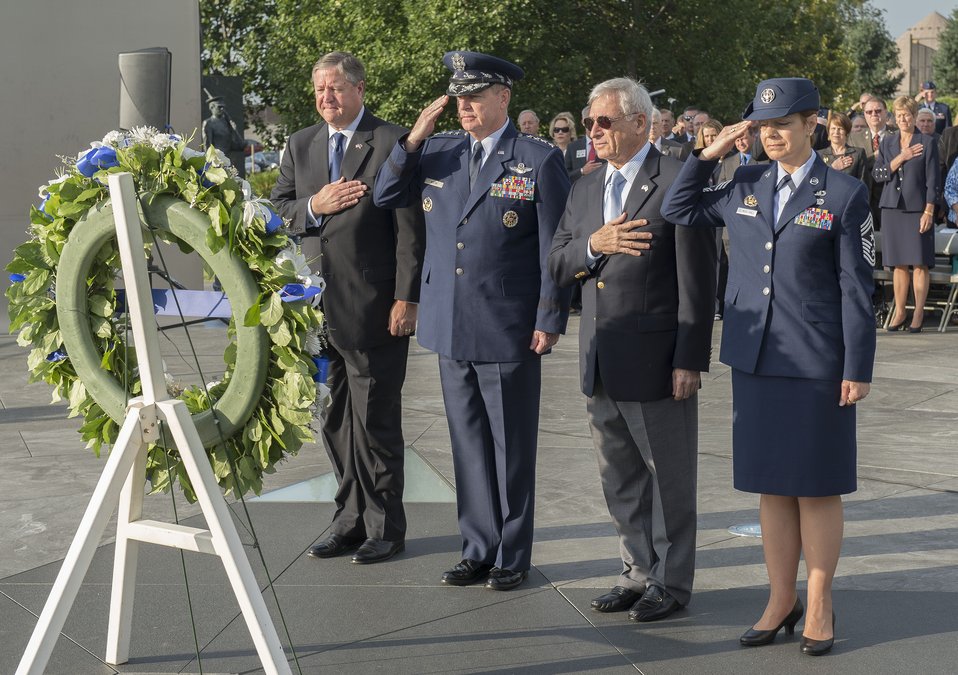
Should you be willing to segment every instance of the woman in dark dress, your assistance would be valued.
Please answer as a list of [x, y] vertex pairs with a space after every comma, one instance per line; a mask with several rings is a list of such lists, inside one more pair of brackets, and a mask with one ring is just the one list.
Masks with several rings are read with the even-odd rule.
[[[894, 312], [887, 331], [904, 330], [906, 319], [906, 307], [910, 284], [914, 286], [915, 308], [908, 331], [912, 333], [921, 332], [929, 286], [929, 268], [934, 267], [934, 213], [941, 187], [938, 146], [933, 136], [922, 134], [915, 126], [917, 103], [907, 95], [894, 100], [893, 109], [899, 132], [885, 136], [879, 145], [872, 174], [875, 182], [884, 183], [879, 204], [881, 209], [883, 265], [894, 268], [893, 282], [895, 302]], [[909, 275], [909, 266], [914, 271]]]
[[843, 113], [832, 111], [829, 115], [827, 121], [827, 127], [829, 146], [818, 151], [825, 164], [850, 176], [863, 180], [865, 169], [865, 160], [864, 149], [847, 145], [848, 136], [851, 132], [852, 125], [850, 119]]
[[[710, 146], [689, 156], [666, 196], [661, 215], [673, 223], [701, 227], [726, 225], [730, 240], [730, 261], [720, 359], [732, 368], [734, 482], [737, 489], [760, 494], [760, 517], [770, 593], [763, 615], [739, 640], [744, 647], [770, 644], [783, 626], [790, 633], [805, 611], [796, 589], [798, 566], [804, 551], [808, 579], [807, 608], [800, 651], [819, 656], [833, 648], [834, 624], [831, 589], [843, 537], [842, 495], [856, 490], [856, 403], [868, 395], [874, 358], [875, 332], [871, 301], [874, 241], [867, 189], [861, 181], [827, 168], [811, 147], [820, 100], [816, 86], [805, 78], [779, 78], [761, 82], [740, 123], [726, 126]], [[741, 166], [730, 183], [703, 191], [714, 166], [752, 126], [757, 126], [771, 165]]]

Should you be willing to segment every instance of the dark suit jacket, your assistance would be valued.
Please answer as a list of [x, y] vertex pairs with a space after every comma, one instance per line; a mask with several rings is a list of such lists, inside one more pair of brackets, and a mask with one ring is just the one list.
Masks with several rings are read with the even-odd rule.
[[662, 147], [660, 151], [663, 156], [671, 157], [679, 159], [683, 152], [683, 144], [678, 142], [663, 138], [660, 140]]
[[[721, 184], [732, 179], [740, 166], [742, 166], [737, 150], [734, 154], [730, 154], [722, 159], [716, 181], [717, 184]], [[744, 166], [751, 166], [761, 163], [767, 163], [758, 161], [753, 155], [750, 155], [748, 163]]]
[[[865, 153], [863, 148], [847, 144], [845, 154], [851, 156], [853, 160], [852, 164], [848, 167], [841, 169], [841, 172], [864, 181], [866, 160]], [[832, 168], [832, 163], [837, 159], [830, 144], [829, 146], [818, 151], [819, 156], [821, 157], [825, 164]]]
[[675, 159], [663, 157], [653, 146], [636, 177], [625, 204], [628, 219], [645, 218], [650, 223], [642, 229], [653, 233], [652, 248], [639, 257], [620, 254], [602, 257], [591, 269], [587, 267], [587, 243], [590, 235], [603, 225], [603, 192], [606, 170], [596, 171], [574, 184], [549, 255], [549, 270], [558, 285], [582, 284], [582, 315], [579, 340], [581, 385], [584, 395], [592, 397], [597, 369], [606, 392], [615, 401], [654, 401], [671, 396], [673, 368], [704, 371], [709, 369], [712, 321], [714, 311], [716, 246], [713, 231], [677, 228], [659, 214], [663, 197], [682, 164]]
[[920, 143], [924, 146], [921, 157], [906, 161], [895, 173], [890, 170], [890, 163], [901, 151], [901, 133], [888, 134], [881, 140], [872, 175], [876, 183], [883, 185], [879, 204], [882, 208], [897, 209], [910, 212], [923, 211], [926, 203], [937, 204], [941, 192], [942, 182], [939, 171], [938, 144], [932, 136], [921, 134], [914, 128], [911, 144]]
[[951, 126], [945, 129], [942, 133], [939, 142], [939, 155], [941, 175], [945, 177], [958, 156], [958, 127]]
[[[587, 140], [585, 136], [578, 138], [569, 145], [566, 151], [564, 159], [566, 169], [572, 183], [582, 177], [582, 167], [587, 163], [588, 157]], [[599, 161], [604, 164], [604, 159]]]
[[323, 295], [323, 306], [332, 344], [338, 349], [353, 350], [370, 348], [398, 338], [391, 336], [388, 330], [389, 312], [395, 299], [418, 303], [425, 237], [422, 211], [418, 203], [403, 209], [381, 209], [374, 205], [372, 193], [377, 170], [385, 161], [404, 129], [381, 120], [366, 110], [343, 158], [341, 173], [348, 180], [360, 179], [370, 189], [355, 206], [323, 219], [322, 228], [309, 228], [308, 199], [329, 182], [328, 153], [328, 130], [325, 122], [298, 131], [290, 136], [271, 199], [281, 214], [291, 221], [291, 231], [302, 236], [302, 248], [313, 269], [323, 277], [327, 285]]

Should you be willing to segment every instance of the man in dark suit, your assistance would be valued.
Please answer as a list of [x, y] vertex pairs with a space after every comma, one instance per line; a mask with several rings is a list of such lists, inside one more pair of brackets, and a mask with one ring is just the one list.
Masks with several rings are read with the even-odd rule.
[[661, 153], [665, 156], [678, 158], [681, 154], [683, 148], [682, 144], [677, 142], [666, 139], [663, 134], [664, 127], [663, 122], [663, 114], [657, 109], [653, 108], [649, 134], [649, 142]]
[[869, 190], [869, 198], [875, 229], [879, 231], [881, 223], [881, 211], [879, 205], [882, 189], [882, 185], [873, 181], [872, 174], [875, 162], [875, 156], [882, 138], [891, 131], [887, 127], [887, 110], [884, 100], [874, 96], [863, 103], [862, 108], [868, 128], [865, 132], [852, 132], [848, 139], [848, 145], [863, 148], [865, 152], [865, 164], [864, 181]]
[[675, 116], [669, 108], [658, 108], [661, 117], [662, 137], [667, 140], [677, 141], [676, 136], [673, 130], [675, 126]]
[[[690, 601], [694, 569], [696, 525], [697, 399], [701, 372], [709, 368], [714, 291], [715, 244], [712, 229], [677, 228], [659, 215], [663, 198], [682, 163], [662, 155], [648, 142], [652, 103], [646, 90], [632, 79], [618, 78], [597, 85], [590, 96], [591, 113], [586, 125], [600, 156], [608, 161], [606, 169], [574, 184], [549, 257], [549, 270], [559, 285], [583, 284], [583, 308], [579, 339], [581, 386], [584, 394], [605, 497], [619, 537], [623, 568], [616, 587], [592, 602], [593, 609], [603, 612], [630, 610], [629, 618], [638, 621], [662, 620]], [[644, 255], [650, 236], [653, 255]]]
[[[426, 215], [427, 243], [422, 281], [419, 344], [439, 354], [439, 367], [455, 469], [459, 526], [463, 541], [462, 560], [441, 576], [444, 584], [463, 586], [486, 580], [486, 587], [497, 591], [515, 588], [527, 578], [532, 553], [535, 473], [542, 355], [550, 350], [566, 327], [569, 292], [560, 290], [547, 273], [546, 260], [570, 185], [559, 149], [544, 140], [518, 133], [507, 117], [512, 85], [524, 74], [518, 66], [489, 55], [464, 51], [446, 53], [444, 63], [453, 72], [446, 94], [425, 107], [409, 134], [398, 142], [376, 178], [375, 202], [386, 209], [421, 202]], [[436, 121], [453, 96], [463, 131], [432, 134]]]
[[[571, 143], [565, 155], [565, 166], [570, 179], [573, 183], [583, 176], [589, 174], [602, 166], [604, 162], [598, 158], [587, 133]], [[589, 109], [587, 105], [583, 110], [581, 116], [583, 120], [589, 115]]]
[[317, 109], [324, 121], [291, 134], [271, 199], [302, 240], [303, 253], [327, 283], [322, 302], [329, 333], [329, 380], [332, 400], [323, 423], [323, 439], [337, 478], [336, 510], [328, 537], [311, 548], [310, 556], [324, 558], [340, 555], [359, 547], [352, 559], [356, 564], [383, 561], [403, 550], [406, 524], [402, 501], [404, 448], [401, 426], [401, 392], [405, 376], [409, 337], [415, 327], [424, 244], [423, 216], [418, 206], [394, 210], [378, 208], [368, 193], [376, 173], [404, 129], [380, 120], [364, 108], [365, 70], [359, 59], [345, 52], [331, 52], [316, 62], [312, 73]]

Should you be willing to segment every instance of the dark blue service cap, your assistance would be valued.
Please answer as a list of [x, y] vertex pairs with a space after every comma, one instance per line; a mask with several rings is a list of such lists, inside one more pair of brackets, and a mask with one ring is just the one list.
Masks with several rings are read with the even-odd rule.
[[936, 89], [935, 83], [932, 81], [926, 81], [921, 84], [923, 90], [929, 90]]
[[453, 71], [447, 91], [448, 96], [459, 96], [477, 93], [495, 84], [501, 84], [511, 88], [514, 82], [523, 77], [524, 71], [514, 64], [494, 56], [470, 51], [452, 51], [445, 54], [442, 60], [446, 67]]
[[765, 120], [783, 117], [794, 113], [820, 109], [820, 97], [818, 89], [813, 82], [805, 78], [776, 78], [762, 81], [757, 87], [755, 97], [743, 113], [743, 120]]

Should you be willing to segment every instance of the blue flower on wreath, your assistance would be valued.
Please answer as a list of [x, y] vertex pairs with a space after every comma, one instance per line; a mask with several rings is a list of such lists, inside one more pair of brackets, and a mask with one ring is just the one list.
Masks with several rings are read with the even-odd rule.
[[48, 212], [46, 208], [48, 203], [50, 199], [50, 195], [46, 194], [40, 204], [37, 208], [46, 219], [52, 221], [54, 220], [53, 216]]
[[13, 283], [17, 283], [22, 282], [26, 279], [25, 275], [17, 273], [11, 273], [9, 276], [9, 280]]
[[278, 230], [283, 225], [283, 221], [281, 217], [271, 209], [265, 208], [269, 215], [269, 217], [266, 221], [266, 229], [267, 233], [272, 233]]
[[86, 177], [92, 177], [97, 171], [114, 167], [119, 165], [115, 149], [108, 146], [99, 146], [88, 151], [77, 161], [77, 170]]
[[49, 362], [58, 362], [67, 359], [67, 354], [63, 349], [59, 349], [47, 355], [46, 360]]
[[293, 302], [303, 300], [310, 300], [322, 293], [322, 288], [317, 286], [306, 286], [302, 284], [285, 284], [280, 291], [280, 299], [284, 302]]

